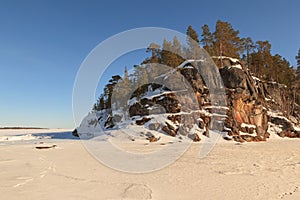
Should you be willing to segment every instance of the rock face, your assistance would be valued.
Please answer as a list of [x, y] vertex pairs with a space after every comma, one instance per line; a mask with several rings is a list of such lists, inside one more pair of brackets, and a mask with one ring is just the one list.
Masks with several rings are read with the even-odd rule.
[[[238, 62], [231, 62], [232, 67], [225, 64], [227, 63], [223, 63], [224, 68], [219, 70], [225, 85], [229, 108], [228, 118], [226, 121], [225, 125], [233, 131], [228, 134], [235, 136], [234, 139], [238, 141], [265, 141], [270, 136], [270, 124], [281, 128], [274, 132], [277, 135], [289, 137], [296, 137], [298, 136], [293, 127], [298, 124], [300, 117], [298, 113], [298, 105], [294, 105], [295, 107], [294, 116], [288, 116], [295, 122], [293, 123], [288, 119], [284, 115], [294, 103], [290, 100], [286, 90], [286, 86], [276, 83], [263, 81], [256, 77], [252, 76], [247, 69]], [[225, 60], [229, 60], [232, 58], [225, 58]], [[275, 110], [277, 114], [273, 115]], [[289, 129], [290, 131], [293, 134], [289, 134]]]
[[[172, 90], [163, 85], [155, 84], [152, 83], [144, 85], [136, 90], [139, 92], [134, 92], [129, 102], [134, 102], [129, 107], [129, 117], [139, 117], [136, 121], [137, 124], [144, 125], [149, 129], [159, 131], [173, 137], [179, 136], [181, 135], [190, 137], [195, 142], [202, 140], [196, 132], [202, 133], [203, 131], [207, 130], [210, 125], [211, 117], [211, 104], [209, 96], [209, 91], [204, 81], [198, 71], [194, 66], [201, 65], [201, 62], [193, 62], [195, 63], [186, 62], [182, 67], [177, 69], [177, 70], [186, 81], [182, 81], [177, 79], [175, 81], [181, 86], [177, 86], [173, 79], [171, 79], [169, 75], [162, 76], [163, 82], [170, 82], [172, 86], [176, 85]], [[146, 115], [151, 118], [148, 123], [141, 123]], [[192, 129], [194, 133], [190, 133]]]
[[[166, 74], [159, 77], [165, 82], [169, 82], [169, 86], [173, 86], [172, 89], [163, 84], [152, 83], [143, 85], [135, 90], [128, 101], [128, 113], [130, 120], [134, 120], [135, 124], [140, 126], [144, 126], [150, 130], [157, 131], [173, 137], [182, 136], [186, 136], [196, 142], [201, 140], [200, 135], [209, 137], [209, 131], [213, 129], [222, 133], [225, 140], [234, 140], [238, 142], [254, 142], [265, 141], [269, 138], [270, 134], [277, 134], [282, 137], [300, 138], [300, 133], [299, 128], [295, 128], [300, 122], [300, 106], [293, 103], [288, 96], [284, 85], [263, 81], [256, 77], [251, 75], [249, 71], [241, 64], [239, 60], [227, 57], [214, 58], [215, 63], [221, 63], [219, 70], [223, 82], [221, 85], [215, 77], [215, 72], [211, 72], [209, 68], [204, 68], [205, 61], [186, 61], [173, 71], [179, 72], [185, 80], [175, 82], [169, 78], [171, 74]], [[113, 128], [118, 122], [122, 122], [122, 117], [113, 114], [109, 112], [108, 116], [98, 118], [106, 128]], [[217, 103], [223, 100], [217, 98], [221, 95], [215, 95], [219, 90], [208, 91], [213, 86], [216, 88], [224, 88], [224, 93], [225, 103]], [[287, 117], [287, 113], [293, 108], [293, 115]], [[157, 138], [151, 137], [149, 142], [156, 142]], [[184, 94], [180, 94], [183, 90], [179, 87], [187, 88]], [[89, 126], [93, 126], [94, 122], [89, 122]], [[203, 73], [198, 73], [197, 66], [201, 71]]]
[[266, 112], [258, 99], [258, 92], [255, 86], [254, 81], [247, 70], [246, 71], [238, 61], [234, 62], [229, 62], [233, 64], [230, 66], [226, 65], [226, 61], [231, 58], [223, 59], [225, 67], [220, 69], [220, 73], [222, 77], [224, 84], [226, 88], [226, 93], [228, 101], [229, 112], [228, 113], [228, 118], [226, 121], [225, 126], [233, 131], [229, 135], [238, 136], [242, 132], [248, 134], [253, 134], [255, 128], [255, 132], [259, 138], [263, 138], [266, 131], [268, 127]]
[[[243, 67], [241, 68], [226, 66], [219, 71], [223, 79], [226, 88], [228, 100], [231, 112], [229, 113], [228, 128], [233, 125], [234, 135], [239, 135], [243, 134], [242, 138], [247, 141], [265, 141], [270, 136], [270, 125], [277, 126], [277, 130], [273, 131], [276, 134], [287, 137], [298, 137], [297, 132], [294, 127], [299, 124], [300, 115], [299, 114], [299, 106], [293, 103], [286, 90], [286, 86], [276, 83], [263, 81], [256, 77], [250, 75], [249, 71]], [[244, 133], [249, 133], [251, 134], [256, 133], [256, 137], [251, 139]], [[291, 116], [288, 114], [292, 107], [295, 109]], [[252, 124], [255, 127], [254, 133]], [[238, 130], [241, 134], [236, 134]], [[288, 116], [290, 118], [284, 117], [284, 115]], [[231, 83], [232, 80], [236, 83]]]
[[[142, 95], [146, 93], [150, 90], [154, 91], [159, 90], [162, 95], [156, 95], [152, 97], [142, 98], [138, 102], [134, 104], [129, 107], [129, 111], [130, 117], [135, 116], [141, 116], [150, 115], [150, 109], [152, 113], [161, 113], [165, 112], [170, 113], [176, 113], [181, 111], [180, 107], [179, 102], [176, 97], [176, 95], [167, 88], [161, 85], [153, 83], [149, 84], [146, 84], [139, 88], [138, 89], [138, 90]], [[135, 91], [130, 99], [137, 98], [137, 92]]]

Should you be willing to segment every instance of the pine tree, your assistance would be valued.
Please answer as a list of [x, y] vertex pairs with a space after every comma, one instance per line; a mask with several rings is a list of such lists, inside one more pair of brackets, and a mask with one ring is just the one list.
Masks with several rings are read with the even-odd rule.
[[161, 63], [167, 66], [172, 67], [173, 67], [172, 61], [173, 63], [172, 56], [172, 47], [173, 49], [172, 43], [168, 41], [165, 39], [164, 39], [162, 47], [161, 56]]
[[112, 98], [112, 97], [114, 90], [115, 85], [122, 79], [119, 75], [114, 75], [109, 81], [109, 83], [105, 86], [104, 91], [105, 108], [111, 108]]
[[190, 59], [199, 59], [200, 55], [199, 57], [201, 51], [200, 50], [198, 34], [196, 32], [192, 27], [193, 26], [189, 25], [186, 33], [187, 37], [187, 42], [189, 46], [189, 48], [187, 50], [187, 58]]
[[293, 78], [293, 70], [289, 62], [284, 58], [282, 58], [281, 67], [281, 71], [282, 75], [280, 76], [279, 77], [279, 78], [278, 82], [287, 86], [289, 90], [291, 87], [291, 82]]
[[97, 100], [93, 107], [93, 110], [98, 111], [109, 108], [111, 108], [111, 107], [113, 92], [117, 92], [119, 91], [114, 91], [115, 87], [119, 82], [119, 81], [123, 79], [118, 75], [114, 75], [109, 81], [109, 83], [104, 87], [103, 92]]
[[159, 63], [160, 61], [160, 56], [161, 52], [160, 49], [160, 45], [159, 45], [155, 43], [151, 43], [147, 49], [146, 52], [151, 52], [151, 58], [143, 62], [145, 63], [142, 64], [149, 63]]
[[133, 74], [135, 82], [134, 83], [133, 87], [137, 88], [137, 97], [139, 101], [141, 96], [142, 92], [142, 86], [149, 83], [151, 80], [148, 75], [146, 66], [148, 65], [144, 65], [138, 66], [140, 65], [135, 65], [134, 68], [134, 72]]
[[[292, 90], [293, 102], [299, 104], [300, 104], [300, 93], [299, 95], [300, 87], [300, 48], [298, 51], [298, 55], [295, 57], [297, 62], [297, 69], [295, 70], [294, 79], [293, 78], [291, 88]], [[294, 111], [294, 103], [292, 109], [292, 115]]]
[[183, 54], [180, 42], [177, 38], [176, 35], [173, 40], [173, 47], [172, 47], [175, 54], [174, 57], [174, 67], [176, 67], [181, 64], [184, 60], [183, 58]]
[[213, 46], [214, 42], [212, 33], [211, 33], [208, 25], [206, 23], [203, 27], [202, 25], [202, 33], [201, 38], [202, 36], [201, 43], [202, 44], [204, 49], [208, 52], [209, 55], [213, 56], [215, 55], [213, 50]]
[[95, 111], [100, 111], [106, 108], [105, 105], [104, 96], [102, 93], [99, 98], [98, 98], [96, 103], [94, 104], [93, 109]]
[[186, 35], [190, 37], [189, 39], [188, 37], [188, 43], [190, 44], [192, 40], [199, 44], [199, 40], [198, 35], [191, 25], [189, 25], [187, 29]]
[[255, 70], [260, 77], [270, 80], [271, 74], [270, 76], [270, 71], [272, 68], [272, 63], [273, 59], [271, 53], [271, 43], [270, 45], [269, 41], [257, 41], [256, 44], [257, 53], [255, 54], [254, 55], [256, 63], [255, 64]]
[[268, 70], [271, 72], [269, 73], [272, 78], [271, 77], [272, 81], [280, 82], [279, 81], [279, 77], [283, 75], [282, 72], [283, 68], [282, 70], [282, 57], [279, 55], [277, 54], [272, 57], [273, 60], [272, 65], [273, 63], [272, 68], [272, 70]]
[[131, 85], [128, 73], [127, 67], [125, 66], [124, 72], [124, 76], [122, 80], [119, 82], [117, 86], [118, 86], [116, 93], [118, 95], [116, 95], [114, 100], [119, 103], [119, 104], [116, 106], [125, 108], [128, 98], [129, 100], [130, 94], [130, 89]]
[[239, 31], [235, 31], [230, 23], [221, 21], [222, 20], [218, 20], [216, 24], [216, 29], [213, 35], [214, 35], [215, 44], [214, 46], [214, 50], [218, 56], [227, 56], [236, 58], [240, 58], [239, 53], [241, 50], [241, 40], [239, 36]]
[[299, 54], [295, 57], [297, 62], [297, 74], [300, 75], [300, 49], [299, 47], [298, 53]]
[[245, 60], [244, 60], [246, 63], [248, 68], [250, 68], [251, 60], [251, 53], [254, 51], [255, 47], [254, 43], [250, 37], [245, 38], [241, 39], [241, 41], [242, 51], [245, 52]]
[[181, 46], [180, 42], [176, 36], [173, 38], [173, 47], [174, 53], [175, 53], [181, 56], [182, 55]]
[[263, 64], [262, 53], [260, 52], [253, 52], [251, 55], [251, 62], [250, 67], [249, 67], [251, 72], [253, 72], [255, 76], [257, 76], [261, 78], [262, 74], [262, 69], [261, 71]]

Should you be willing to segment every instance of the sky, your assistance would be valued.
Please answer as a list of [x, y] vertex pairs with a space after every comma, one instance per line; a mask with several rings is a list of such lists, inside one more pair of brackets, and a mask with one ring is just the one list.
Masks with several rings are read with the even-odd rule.
[[[217, 19], [230, 22], [235, 29], [240, 31], [240, 37], [251, 37], [254, 41], [261, 40], [269, 40], [272, 45], [272, 54], [278, 53], [287, 59], [292, 65], [296, 65], [295, 57], [300, 47], [300, 28], [299, 24], [300, 18], [299, 12], [300, 0], [253, 0], [249, 1], [239, 0], [191, 1], [187, 0], [167, 1], [162, 0], [140, 1], [119, 1], [113, 0], [103, 1], [39, 0], [35, 1], [27, 0], [0, 0], [0, 127], [7, 126], [21, 126], [57, 128], [72, 128], [76, 126], [73, 119], [72, 106], [72, 95], [74, 83], [78, 69], [86, 57], [99, 43], [116, 34], [126, 30], [141, 27], [162, 27], [172, 29], [184, 33], [188, 25], [192, 25], [195, 30], [201, 35], [201, 26], [207, 23], [213, 32]], [[117, 64], [127, 66], [140, 62], [141, 56], [137, 56], [135, 60], [122, 59]]]

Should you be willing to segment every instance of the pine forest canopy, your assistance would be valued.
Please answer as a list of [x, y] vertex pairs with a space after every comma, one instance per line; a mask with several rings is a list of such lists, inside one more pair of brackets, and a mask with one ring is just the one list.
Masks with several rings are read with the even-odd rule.
[[[93, 110], [100, 110], [106, 108], [110, 108], [111, 104], [111, 98], [114, 87], [119, 81], [122, 81], [121, 88], [117, 88], [119, 92], [126, 96], [127, 89], [137, 81], [141, 84], [151, 82], [150, 78], [159, 73], [158, 71], [151, 71], [152, 76], [148, 78], [147, 66], [151, 63], [156, 63], [165, 65], [172, 68], [179, 66], [184, 60], [183, 58], [193, 58], [194, 55], [201, 47], [206, 50], [209, 55], [215, 57], [224, 56], [236, 58], [240, 59], [253, 75], [262, 79], [262, 80], [276, 82], [286, 85], [291, 93], [296, 93], [295, 91], [300, 88], [300, 48], [296, 57], [297, 63], [297, 70], [295, 70], [285, 58], [278, 54], [272, 55], [271, 50], [272, 44], [268, 41], [253, 41], [250, 37], [242, 38], [239, 36], [240, 32], [234, 29], [230, 23], [218, 20], [212, 33], [210, 27], [206, 24], [202, 26], [202, 32], [199, 39], [199, 35], [190, 24], [188, 27], [186, 33], [188, 47], [183, 47], [175, 36], [172, 41], [164, 40], [162, 45], [151, 43], [146, 51], [150, 53], [150, 57], [147, 58], [139, 65], [134, 66], [133, 73], [129, 75], [127, 69], [124, 70], [124, 77], [117, 75], [113, 76], [109, 82], [104, 88], [103, 94], [99, 98], [94, 106]], [[220, 63], [215, 64], [220, 65]]]

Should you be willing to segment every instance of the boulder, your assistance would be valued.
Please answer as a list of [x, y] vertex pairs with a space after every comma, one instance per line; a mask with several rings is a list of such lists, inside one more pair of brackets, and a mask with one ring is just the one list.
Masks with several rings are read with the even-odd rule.
[[149, 130], [153, 130], [158, 131], [161, 126], [161, 124], [159, 123], [152, 123], [148, 125]]
[[146, 139], [150, 140], [148, 141], [151, 142], [156, 142], [160, 139], [155, 137], [156, 136], [152, 136]]
[[248, 135], [244, 135], [240, 136], [244, 139], [243, 140], [247, 141], [245, 142], [250, 142], [254, 141], [254, 138], [252, 136]]
[[170, 130], [177, 131], [178, 130], [176, 126], [172, 124], [167, 121], [165, 122], [167, 126]]
[[79, 137], [77, 130], [78, 129], [75, 129], [72, 131], [72, 135], [76, 137]]
[[220, 68], [220, 73], [223, 80], [224, 84], [225, 87], [231, 89], [238, 89], [236, 88], [246, 89], [247, 87], [247, 81], [246, 83], [247, 77], [245, 76], [247, 76], [242, 69], [231, 67], [228, 66], [221, 69]]
[[209, 130], [207, 126], [206, 125], [205, 130], [203, 133], [204, 136], [209, 137]]
[[266, 139], [270, 137], [270, 133], [266, 132], [268, 133], [265, 133], [264, 138]]
[[178, 134], [177, 133], [176, 131], [171, 129], [167, 126], [163, 126], [162, 129], [162, 130], [168, 134], [169, 135], [173, 137], [174, 137]]
[[188, 137], [195, 142], [197, 142], [201, 141], [201, 139], [197, 133], [193, 133], [195, 134], [189, 134]]
[[245, 142], [245, 140], [240, 136], [233, 136], [234, 141], [241, 143]]
[[113, 119], [113, 117], [109, 116], [105, 122], [104, 124], [105, 128], [109, 129], [107, 128], [113, 128], [115, 125]]
[[272, 116], [270, 120], [271, 123], [281, 126], [283, 130], [289, 130], [293, 128], [293, 125], [292, 124], [287, 118], [278, 116], [279, 117], [274, 117]]
[[294, 130], [284, 130], [278, 134], [280, 137], [298, 138], [297, 137], [299, 138], [300, 137], [299, 132], [298, 132]]
[[188, 130], [186, 129], [187, 128], [182, 125], [179, 125], [178, 130], [178, 132], [182, 135], [186, 136], [188, 134]]
[[253, 134], [255, 129], [254, 127], [250, 127], [249, 129], [248, 127], [248, 132], [249, 134]]
[[230, 141], [232, 140], [233, 139], [227, 136], [224, 136], [223, 139], [229, 141]]
[[168, 119], [174, 123], [181, 123], [181, 115], [168, 115], [167, 119]]
[[144, 117], [142, 119], [138, 120], [136, 120], [136, 124], [139, 125], [143, 125], [147, 122], [151, 120], [150, 118]]

